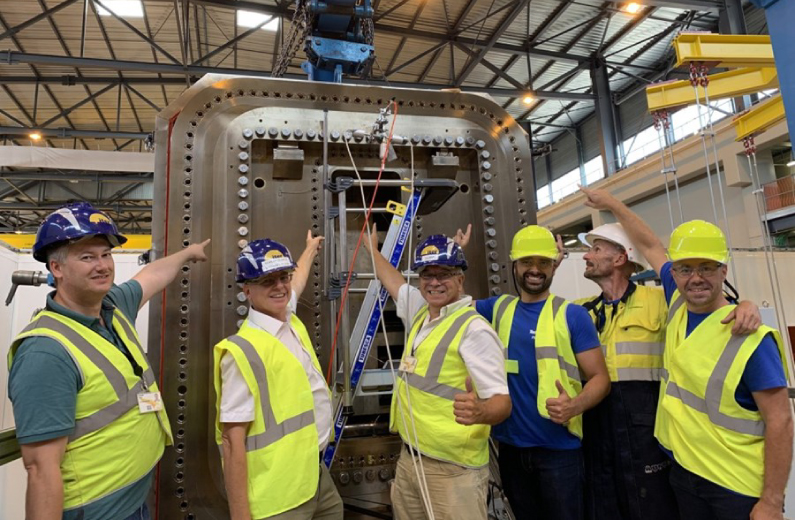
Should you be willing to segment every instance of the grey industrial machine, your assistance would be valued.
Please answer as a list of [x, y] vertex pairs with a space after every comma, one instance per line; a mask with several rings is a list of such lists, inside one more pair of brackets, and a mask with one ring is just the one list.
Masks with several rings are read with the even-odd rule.
[[[377, 334], [366, 352], [360, 384], [343, 384], [356, 360], [361, 333], [353, 323], [372, 308], [375, 287], [369, 255], [360, 249], [352, 274], [347, 273], [384, 153], [388, 157], [374, 201], [373, 216], [386, 247], [404, 248], [400, 270], [407, 269], [407, 233], [415, 244], [432, 233], [452, 233], [472, 222], [473, 236], [467, 251], [466, 291], [477, 298], [499, 294], [511, 289], [509, 252], [512, 235], [523, 225], [535, 223], [535, 196], [528, 136], [511, 117], [488, 97], [454, 91], [431, 91], [269, 79], [207, 75], [159, 114], [156, 131], [156, 165], [153, 225], [153, 260], [210, 237], [210, 262], [185, 267], [175, 283], [151, 304], [149, 352], [160, 378], [175, 437], [175, 449], [167, 450], [158, 474], [157, 507], [159, 519], [228, 519], [218, 448], [214, 440], [215, 395], [212, 382], [212, 346], [221, 339], [234, 333], [247, 312], [247, 302], [234, 280], [236, 256], [249, 240], [268, 237], [284, 242], [297, 257], [304, 248], [307, 230], [327, 236], [324, 254], [319, 255], [297, 309], [311, 336], [323, 367], [328, 365], [334, 330], [340, 331], [334, 363], [335, 395], [352, 406], [330, 469], [349, 509], [367, 517], [388, 518], [388, 489], [400, 443], [387, 429], [391, 384], [384, 367], [388, 358], [383, 334]], [[400, 357], [404, 331], [389, 300], [383, 311], [392, 357]], [[346, 280], [350, 280], [348, 300], [340, 328], [335, 327]], [[356, 172], [362, 177], [366, 201], [362, 201]], [[394, 120], [393, 138], [389, 147], [385, 140]], [[399, 232], [400, 220], [409, 233]]]

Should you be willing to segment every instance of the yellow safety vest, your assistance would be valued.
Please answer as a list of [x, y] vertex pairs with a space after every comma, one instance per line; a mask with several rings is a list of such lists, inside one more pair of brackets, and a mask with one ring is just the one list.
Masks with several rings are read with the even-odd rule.
[[142, 377], [136, 376], [129, 360], [118, 348], [97, 333], [74, 320], [52, 311], [43, 311], [37, 314], [31, 322], [14, 340], [8, 354], [8, 365], [10, 370], [16, 352], [23, 340], [30, 337], [46, 337], [58, 342], [72, 358], [80, 373], [83, 385], [77, 395], [75, 430], [68, 439], [61, 467], [64, 492], [64, 511], [70, 511], [105, 497], [145, 477], [159, 461], [166, 445], [173, 443], [166, 411], [140, 414], [137, 395], [143, 391], [156, 392], [158, 387], [134, 327], [117, 308], [112, 319], [113, 328], [143, 371]]
[[[663, 363], [663, 352], [665, 344], [665, 329], [668, 309], [663, 289], [638, 285], [626, 302], [618, 302], [614, 313], [612, 305], [607, 305], [605, 309], [605, 325], [599, 336], [611, 382], [632, 381], [659, 381]], [[584, 298], [573, 302], [582, 305], [594, 300], [593, 298]], [[589, 313], [596, 324], [598, 317], [595, 309], [589, 309]]]
[[[314, 413], [314, 401], [310, 382], [302, 364], [283, 343], [267, 332], [251, 326], [246, 319], [237, 334], [220, 341], [214, 348], [214, 383], [216, 395], [216, 412], [215, 431], [216, 441], [220, 447], [222, 443], [222, 426], [220, 422], [221, 384], [221, 358], [227, 352], [232, 355], [246, 382], [255, 402], [255, 419], [249, 424], [246, 436], [246, 452], [250, 512], [253, 518], [267, 518], [295, 508], [311, 499], [317, 490], [319, 474], [318, 434]], [[309, 354], [316, 369], [320, 372], [320, 366], [311, 345], [311, 341], [305, 327], [296, 315], [292, 314], [291, 325], [301, 341], [302, 346]]]
[[[562, 298], [550, 295], [542, 309], [537, 325], [535, 339], [535, 350], [538, 378], [537, 410], [542, 417], [549, 419], [546, 403], [547, 399], [556, 398], [560, 395], [555, 382], [559, 380], [569, 396], [573, 398], [581, 393], [582, 389], [581, 377], [576, 358], [573, 351], [566, 316], [566, 309], [569, 303]], [[510, 358], [509, 342], [511, 329], [516, 308], [519, 300], [516, 296], [504, 295], [495, 302], [492, 325], [497, 332], [506, 350], [506, 371], [510, 374], [518, 374], [518, 362]], [[570, 420], [566, 426], [570, 432], [582, 440], [582, 416], [578, 415]]]
[[[488, 441], [490, 426], [481, 424], [471, 425], [461, 425], [454, 420], [453, 403], [456, 394], [466, 392], [466, 380], [469, 375], [464, 362], [459, 353], [461, 340], [471, 322], [483, 318], [468, 305], [444, 317], [414, 350], [413, 355], [417, 360], [412, 373], [399, 370], [391, 404], [390, 429], [399, 433], [402, 439], [423, 454], [435, 459], [471, 468], [480, 468], [489, 463]], [[415, 315], [402, 360], [412, 355], [412, 347], [428, 313], [427, 304]]]
[[785, 369], [783, 345], [778, 331], [762, 325], [753, 335], [736, 336], [731, 334], [731, 326], [720, 323], [736, 306], [725, 306], [712, 313], [685, 338], [687, 322], [687, 308], [677, 290], [672, 297], [664, 358], [665, 364], [655, 427], [655, 435], [662, 445], [673, 453], [678, 463], [688, 470], [710, 481], [743, 495], [760, 497], [763, 486], [764, 464], [764, 437], [765, 425], [759, 412], [745, 409], [736, 402], [735, 393], [749, 359], [765, 336], [772, 333], [778, 346]]

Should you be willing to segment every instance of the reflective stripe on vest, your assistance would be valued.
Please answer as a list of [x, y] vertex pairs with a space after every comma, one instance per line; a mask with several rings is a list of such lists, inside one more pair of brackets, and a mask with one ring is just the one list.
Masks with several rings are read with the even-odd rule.
[[[545, 359], [557, 359], [560, 365], [571, 379], [580, 379], [581, 375], [578, 367], [568, 362], [559, 354], [556, 346], [536, 346], [535, 351], [536, 360]], [[498, 332], [500, 329], [500, 323], [510, 304], [518, 298], [516, 297], [506, 297], [500, 301], [495, 311], [494, 327]], [[553, 296], [552, 305], [552, 317], [553, 323], [557, 316], [558, 312], [565, 301], [566, 300], [558, 296]], [[504, 349], [506, 359], [508, 359], [508, 348]]]
[[[27, 338], [46, 338], [61, 346], [74, 362], [83, 383], [77, 394], [74, 431], [67, 440], [65, 455], [61, 464], [61, 476], [64, 484], [63, 511], [72, 511], [108, 496], [144, 478], [158, 462], [166, 445], [171, 443], [171, 433], [165, 410], [152, 413], [139, 413], [137, 394], [146, 389], [158, 391], [153, 374], [132, 325], [119, 310], [115, 308], [111, 325], [123, 345], [124, 350], [93, 330], [66, 316], [50, 311], [41, 311], [14, 340], [9, 351], [9, 368], [18, 349]], [[143, 370], [143, 374], [136, 376], [135, 364]]]
[[262, 360], [251, 343], [240, 335], [233, 335], [226, 339], [239, 347], [243, 352], [253, 371], [260, 388], [260, 403], [266, 431], [246, 438], [246, 451], [252, 451], [264, 448], [290, 434], [300, 430], [314, 423], [314, 411], [310, 410], [286, 419], [282, 423], [277, 423], [272, 408], [269, 393], [267, 371]]
[[[409, 373], [399, 370], [398, 375], [404, 379], [408, 385], [420, 390], [448, 400], [454, 400], [456, 394], [461, 393], [460, 389], [443, 384], [438, 381], [447, 352], [453, 340], [470, 318], [480, 315], [474, 310], [469, 310], [457, 317], [435, 349], [427, 370], [424, 376], [414, 373]], [[425, 312], [420, 312], [411, 329], [417, 326], [417, 320], [424, 320]]]
[[[72, 328], [59, 321], [48, 316], [42, 316], [32, 322], [23, 330], [22, 334], [35, 329], [48, 329], [63, 336], [100, 369], [108, 380], [116, 395], [117, 401], [94, 413], [89, 416], [76, 420], [74, 432], [70, 435], [68, 441], [72, 442], [87, 434], [94, 432], [110, 424], [132, 409], [138, 406], [138, 394], [145, 391], [144, 382], [149, 386], [154, 384], [154, 375], [149, 367], [143, 374], [144, 381], [140, 381], [129, 390], [123, 376], [113, 365], [108, 358], [103, 355], [85, 338]], [[128, 332], [127, 323], [115, 315], [120, 325]], [[65, 351], [71, 356], [68, 346], [62, 345]], [[52, 339], [60, 343], [59, 338], [47, 336]], [[128, 337], [135, 338], [134, 334], [127, 333]], [[81, 365], [73, 358], [78, 369]]]
[[735, 307], [723, 306], [711, 313], [688, 334], [687, 329], [688, 316], [686, 303], [677, 290], [671, 302], [682, 301], [667, 327], [663, 384], [655, 425], [655, 434], [661, 445], [672, 451], [678, 463], [688, 470], [711, 482], [737, 493], [752, 497], [760, 497], [763, 487], [765, 439], [765, 429], [761, 413], [744, 407], [737, 402], [735, 393], [751, 357], [766, 336], [771, 335], [776, 343], [784, 367], [785, 353], [779, 332], [763, 325], [754, 333], [743, 336], [731, 335], [731, 326], [720, 323]]
[[[568, 302], [560, 297], [551, 294], [541, 310], [536, 328], [534, 352], [538, 377], [538, 392], [536, 402], [538, 413], [542, 418], [550, 420], [545, 400], [558, 396], [559, 392], [556, 387], [556, 382], [562, 383], [568, 394], [573, 397], [582, 391], [582, 378], [571, 344], [570, 334], [565, 314], [560, 314], [561, 309], [565, 309]], [[519, 299], [514, 296], [505, 296], [497, 300], [492, 324], [503, 342], [507, 359], [509, 350], [512, 325]], [[565, 426], [572, 435], [582, 439], [582, 416], [575, 416]], [[510, 373], [510, 364], [512, 360], [508, 359], [506, 367]]]
[[679, 309], [685, 304], [684, 298], [678, 295], [678, 291], [676, 291], [673, 298], [673, 301], [670, 302], [668, 313], [668, 324], [672, 321], [674, 316]]
[[689, 391], [680, 387], [674, 382], [668, 382], [666, 389], [667, 395], [680, 400], [686, 405], [700, 412], [707, 414], [711, 422], [724, 428], [743, 434], [758, 436], [764, 436], [765, 425], [763, 420], [757, 421], [733, 417], [725, 414], [720, 411], [721, 398], [725, 381], [742, 345], [748, 337], [732, 335], [721, 355], [707, 383], [705, 398], [700, 398]]
[[627, 296], [616, 302], [604, 302], [605, 297], [579, 299], [574, 302], [585, 307], [595, 324], [602, 324], [599, 336], [610, 380], [614, 382], [632, 381], [659, 382], [665, 346], [665, 328], [667, 321], [668, 304], [665, 299], [664, 292], [660, 289], [637, 285]]

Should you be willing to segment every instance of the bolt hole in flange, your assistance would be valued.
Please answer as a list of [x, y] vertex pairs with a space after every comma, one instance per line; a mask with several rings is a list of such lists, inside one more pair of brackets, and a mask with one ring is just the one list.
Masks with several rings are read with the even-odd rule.
[[470, 187], [468, 184], [464, 183], [462, 183], [459, 189], [462, 194], [466, 194], [470, 191]]
[[258, 177], [254, 179], [253, 184], [255, 188], [260, 189], [264, 188], [266, 183], [264, 179], [259, 177]]

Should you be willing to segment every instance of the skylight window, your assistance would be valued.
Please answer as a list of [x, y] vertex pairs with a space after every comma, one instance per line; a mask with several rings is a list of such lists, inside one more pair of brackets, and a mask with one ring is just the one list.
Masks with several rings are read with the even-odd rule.
[[[119, 17], [126, 18], [143, 18], [144, 14], [143, 8], [141, 0], [100, 0], [102, 4]], [[111, 12], [105, 9], [98, 4], [95, 4], [99, 15], [104, 16], [111, 16]]]
[[278, 30], [280, 18], [278, 16], [263, 14], [255, 12], [243, 10], [237, 10], [237, 26], [242, 27], [251, 28], [256, 27], [266, 21], [270, 20], [261, 27], [261, 29], [274, 32]]

